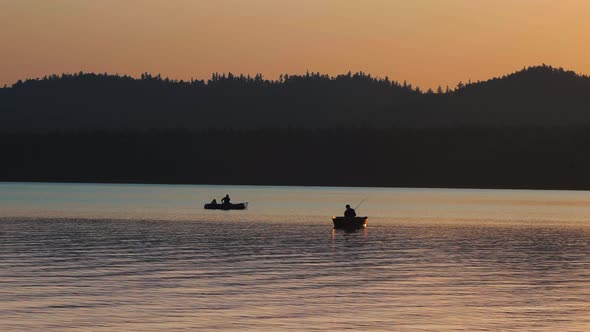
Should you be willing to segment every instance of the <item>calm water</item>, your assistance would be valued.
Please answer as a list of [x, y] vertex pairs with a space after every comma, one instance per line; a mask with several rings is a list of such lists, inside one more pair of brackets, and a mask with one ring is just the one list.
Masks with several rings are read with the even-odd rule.
[[[244, 331], [337, 331], [341, 330], [402, 331], [590, 331], [590, 192], [308, 188], [130, 185], [89, 185], [0, 183], [0, 331]], [[332, 232], [330, 216], [342, 213], [344, 203], [355, 204], [365, 198], [369, 199], [357, 212], [370, 217], [368, 230], [352, 233]], [[202, 204], [229, 192], [234, 202], [250, 201], [248, 211], [219, 212], [202, 210]]]

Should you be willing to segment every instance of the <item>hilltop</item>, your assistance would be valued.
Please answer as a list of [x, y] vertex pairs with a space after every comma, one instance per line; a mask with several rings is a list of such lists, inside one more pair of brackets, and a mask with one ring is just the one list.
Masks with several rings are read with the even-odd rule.
[[590, 125], [590, 78], [564, 69], [544, 65], [526, 68], [508, 75], [480, 82], [461, 83], [455, 88], [423, 91], [407, 83], [401, 83], [387, 78], [376, 78], [364, 73], [349, 73], [333, 77], [318, 73], [310, 73], [303, 75], [282, 75], [279, 80], [266, 80], [261, 75], [251, 76], [227, 74], [214, 74], [210, 80], [179, 81], [143, 73], [140, 78], [115, 75], [87, 73], [53, 75], [42, 78], [20, 81], [8, 88], [0, 89], [0, 132], [39, 132], [62, 131], [175, 129], [195, 130], [228, 128], [239, 129], [278, 128], [329, 128], [352, 127], [398, 128], [476, 127], [565, 127]]

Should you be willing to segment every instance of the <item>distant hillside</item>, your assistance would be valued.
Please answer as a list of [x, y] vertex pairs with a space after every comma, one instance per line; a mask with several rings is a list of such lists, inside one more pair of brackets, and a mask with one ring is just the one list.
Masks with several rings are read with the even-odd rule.
[[446, 106], [452, 123], [504, 125], [511, 126], [577, 126], [590, 124], [590, 77], [579, 75], [571, 71], [567, 71], [546, 66], [539, 66], [526, 69], [510, 75], [468, 85], [457, 90], [446, 99]]
[[305, 128], [375, 127], [387, 128], [392, 127], [421, 128], [459, 126], [540, 126], [545, 127], [590, 125], [590, 77], [544, 65], [527, 68], [510, 75], [481, 82], [462, 84], [455, 88], [424, 92], [408, 84], [392, 81], [388, 78], [377, 79], [363, 73], [349, 74], [332, 77], [315, 73], [303, 75], [285, 75], [275, 81], [266, 80], [260, 75], [253, 77], [215, 74], [209, 81], [175, 81], [145, 74], [140, 78], [103, 74], [80, 74], [55, 76], [16, 82], [12, 87], [0, 89], [0, 132], [26, 132], [147, 129], [270, 128], [300, 127]]

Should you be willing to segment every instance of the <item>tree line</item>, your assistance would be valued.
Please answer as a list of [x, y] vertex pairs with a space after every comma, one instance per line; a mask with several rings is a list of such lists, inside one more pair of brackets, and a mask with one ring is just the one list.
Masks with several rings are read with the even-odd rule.
[[27, 132], [123, 130], [174, 129], [203, 130], [211, 128], [257, 129], [266, 128], [441, 128], [471, 126], [544, 127], [567, 127], [590, 126], [590, 78], [564, 69], [544, 65], [527, 68], [509, 75], [480, 82], [459, 83], [457, 87], [423, 90], [406, 82], [398, 82], [387, 77], [378, 78], [362, 72], [331, 76], [319, 73], [307, 73], [303, 75], [282, 75], [276, 80], [269, 80], [260, 75], [215, 74], [208, 80], [175, 80], [145, 73], [139, 78], [118, 75], [85, 73], [53, 75], [42, 78], [20, 81], [8, 88], [0, 89], [0, 132]]

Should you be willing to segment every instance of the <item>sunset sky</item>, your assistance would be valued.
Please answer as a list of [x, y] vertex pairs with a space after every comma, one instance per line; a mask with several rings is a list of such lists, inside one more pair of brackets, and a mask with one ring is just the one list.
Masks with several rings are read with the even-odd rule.
[[212, 72], [260, 73], [269, 78], [276, 78], [282, 73], [303, 73], [308, 70], [334, 74], [361, 70], [381, 77], [388, 76], [399, 81], [405, 80], [424, 88], [449, 85], [454, 86], [459, 81], [485, 79], [517, 70], [525, 66], [545, 63], [590, 75], [590, 1], [586, 0], [158, 0], [0, 0], [0, 84], [11, 84], [20, 79], [65, 72], [91, 71], [138, 75], [143, 72], [157, 73], [178, 79], [209, 78]]

